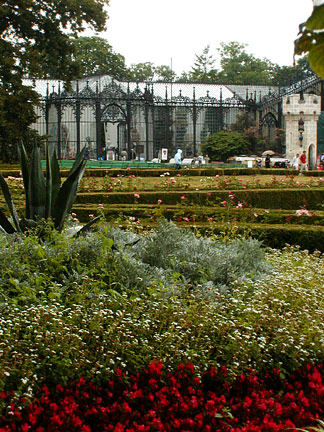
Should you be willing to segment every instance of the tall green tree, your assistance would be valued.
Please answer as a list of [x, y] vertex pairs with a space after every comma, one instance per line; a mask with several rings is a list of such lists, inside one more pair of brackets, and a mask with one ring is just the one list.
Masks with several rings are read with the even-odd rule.
[[111, 45], [104, 39], [98, 36], [86, 37], [82, 36], [77, 38], [73, 38], [72, 42], [74, 46], [74, 57], [80, 68], [80, 76], [88, 76], [102, 74], [106, 74], [117, 80], [123, 80], [128, 78], [128, 71], [125, 62], [125, 58], [120, 54], [114, 52]]
[[0, 54], [1, 58], [0, 69], [0, 152], [3, 161], [9, 161], [12, 156], [12, 150], [21, 139], [26, 139], [30, 132], [27, 127], [35, 121], [34, 107], [38, 99], [38, 95], [31, 89], [23, 85], [23, 78], [29, 76], [36, 78], [45, 78], [49, 71], [56, 71], [61, 80], [68, 82], [78, 74], [78, 66], [73, 57], [74, 47], [68, 33], [76, 35], [87, 27], [97, 31], [104, 31], [107, 15], [103, 7], [108, 4], [110, 0], [0, 0]]
[[286, 86], [291, 84], [294, 82], [299, 80], [313, 72], [309, 64], [307, 54], [299, 59], [294, 66], [284, 66], [274, 65], [272, 72], [272, 81], [273, 85]]
[[166, 65], [161, 65], [156, 67], [155, 68], [155, 79], [158, 81], [170, 82], [174, 81], [176, 77], [176, 73], [172, 70], [170, 66]]
[[208, 44], [203, 50], [201, 54], [199, 55], [196, 54], [194, 64], [190, 73], [190, 80], [196, 82], [210, 82], [214, 79], [217, 72], [214, 67], [216, 61], [210, 53], [210, 47]]
[[229, 44], [221, 43], [219, 49], [221, 69], [218, 75], [219, 81], [230, 84], [271, 84], [271, 73], [273, 66], [269, 60], [265, 59], [261, 60], [253, 55], [246, 52], [247, 45], [236, 42], [230, 42]]
[[131, 80], [136, 81], [153, 81], [154, 79], [155, 68], [153, 63], [149, 62], [146, 62], [142, 63], [132, 64], [129, 70], [129, 75]]

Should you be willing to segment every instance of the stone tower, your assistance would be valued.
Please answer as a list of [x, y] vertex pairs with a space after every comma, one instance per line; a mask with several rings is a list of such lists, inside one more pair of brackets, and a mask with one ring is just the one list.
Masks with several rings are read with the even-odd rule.
[[283, 97], [283, 114], [285, 122], [286, 138], [286, 156], [290, 161], [298, 152], [299, 156], [305, 149], [306, 152], [309, 169], [316, 169], [317, 147], [317, 123], [319, 116], [321, 113], [321, 97], [313, 94], [295, 94]]

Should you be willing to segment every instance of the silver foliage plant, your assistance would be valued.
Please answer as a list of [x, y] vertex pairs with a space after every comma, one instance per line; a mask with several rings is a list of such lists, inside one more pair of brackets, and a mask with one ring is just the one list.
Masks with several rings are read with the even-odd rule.
[[164, 288], [165, 292], [170, 294], [170, 289], [174, 293], [176, 286], [186, 287], [197, 292], [198, 296], [209, 297], [215, 293], [228, 294], [232, 282], [259, 278], [268, 273], [269, 267], [266, 262], [261, 243], [254, 239], [235, 239], [230, 244], [202, 237], [198, 237], [191, 231], [179, 228], [174, 224], [165, 220], [148, 235], [140, 236], [133, 235], [131, 239], [129, 234], [115, 228], [112, 233], [118, 251], [117, 255], [120, 262], [120, 278], [129, 286], [145, 281], [145, 285], [155, 283]]

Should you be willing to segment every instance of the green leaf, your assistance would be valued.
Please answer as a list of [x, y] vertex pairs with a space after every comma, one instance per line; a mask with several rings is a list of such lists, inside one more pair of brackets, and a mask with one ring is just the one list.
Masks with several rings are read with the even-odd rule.
[[86, 163], [87, 162], [83, 160], [79, 166], [74, 170], [72, 174], [70, 173], [68, 177], [60, 189], [55, 202], [55, 206], [53, 216], [54, 220], [55, 228], [61, 230], [66, 216], [70, 211], [74, 202], [76, 196], [79, 183], [84, 173]]
[[0, 185], [4, 195], [7, 204], [12, 218], [17, 231], [21, 232], [19, 225], [19, 218], [14, 204], [11, 195], [9, 188], [2, 174], [0, 174]]
[[305, 27], [311, 30], [315, 30], [324, 29], [324, 5], [322, 5], [314, 7], [313, 11], [311, 15], [306, 22]]
[[9, 221], [5, 215], [0, 208], [0, 225], [6, 233], [11, 234], [15, 232], [17, 232], [16, 231]]
[[18, 146], [18, 155], [20, 163], [24, 186], [25, 196], [25, 200], [26, 218], [30, 218], [30, 214], [29, 213], [30, 207], [28, 194], [29, 174], [30, 169], [29, 165], [29, 161], [27, 155], [23, 142], [21, 142]]
[[324, 43], [316, 45], [309, 50], [308, 59], [311, 67], [317, 75], [321, 77], [322, 78], [324, 78], [324, 65], [323, 61], [324, 55]]
[[35, 143], [32, 153], [30, 168], [30, 172], [28, 188], [28, 192], [30, 207], [30, 214], [31, 218], [35, 220], [45, 218], [46, 194], [46, 184], [44, 174], [42, 168], [40, 155], [39, 150]]

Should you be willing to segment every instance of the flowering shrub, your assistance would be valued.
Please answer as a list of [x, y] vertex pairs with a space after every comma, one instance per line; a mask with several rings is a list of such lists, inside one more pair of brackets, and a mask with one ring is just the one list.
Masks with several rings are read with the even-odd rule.
[[111, 380], [98, 386], [81, 378], [67, 387], [63, 387], [59, 384], [53, 389], [43, 386], [37, 397], [28, 403], [23, 397], [17, 404], [12, 403], [10, 394], [0, 393], [3, 409], [0, 418], [0, 432], [23, 431], [79, 431], [86, 432], [97, 431], [118, 432], [157, 431], [162, 432], [185, 431], [210, 432], [216, 430], [226, 432], [275, 432], [312, 425], [324, 413], [324, 399], [323, 366], [319, 365], [315, 367], [308, 365], [285, 380], [281, 380], [277, 368], [260, 378], [252, 372], [246, 376], [242, 374], [232, 379], [228, 378], [226, 367], [217, 370], [212, 366], [200, 377], [196, 374], [192, 364], [179, 365], [174, 373], [163, 372], [162, 362], [151, 362], [146, 369], [134, 376], [129, 377], [119, 369]]

